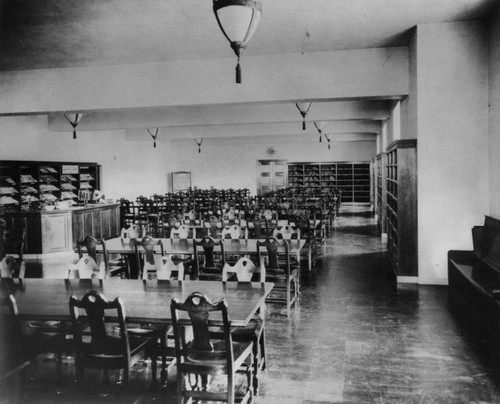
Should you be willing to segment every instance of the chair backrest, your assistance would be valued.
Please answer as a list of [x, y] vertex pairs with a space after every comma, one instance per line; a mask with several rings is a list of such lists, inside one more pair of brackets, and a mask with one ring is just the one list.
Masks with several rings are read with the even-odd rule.
[[[265, 249], [267, 253], [267, 267], [271, 269], [283, 269], [289, 272], [290, 268], [290, 264], [289, 247], [287, 240], [279, 240], [270, 236], [263, 241], [257, 241], [257, 253], [259, 262], [262, 262], [263, 258], [262, 250]], [[284, 262], [280, 265], [278, 258], [278, 248], [282, 248], [280, 247], [284, 247]]]
[[[135, 240], [134, 245], [137, 267], [139, 271], [142, 271], [143, 279], [145, 274], [147, 275], [148, 271], [157, 271], [161, 266], [159, 259], [159, 257], [163, 257], [165, 253], [163, 244], [160, 239], [155, 239], [149, 236], [145, 236], [140, 240]], [[155, 251], [159, 245], [159, 256]]]
[[221, 236], [223, 239], [227, 238], [234, 239], [234, 240], [242, 238], [246, 238], [245, 235], [247, 234], [238, 224], [234, 224], [230, 226], [223, 228], [222, 233], [221, 231]]
[[13, 257], [9, 256], [4, 256], [0, 262], [0, 279], [9, 279], [16, 278], [23, 279], [25, 275], [25, 262], [21, 260], [17, 260]]
[[100, 245], [102, 246], [102, 251], [103, 259], [107, 268], [107, 253], [105, 248], [105, 244], [103, 239], [97, 239], [89, 235], [88, 235], [82, 240], [77, 241], [77, 246], [79, 258], [84, 257], [85, 252], [89, 256], [93, 258], [96, 263], [99, 262], [97, 255], [97, 246]]
[[186, 239], [190, 238], [190, 230], [189, 226], [181, 224], [179, 227], [172, 227], [171, 229], [170, 238], [173, 239], [173, 238]]
[[[193, 247], [194, 245], [194, 265], [198, 277], [200, 266], [200, 252], [203, 252], [203, 262], [202, 266], [206, 269], [219, 269], [222, 273], [222, 267], [226, 264], [225, 260], [224, 245], [222, 239], [217, 240], [209, 236], [207, 236], [198, 241], [199, 240], [194, 240]], [[220, 259], [220, 264], [218, 265], [216, 257], [217, 248]]]
[[273, 231], [273, 237], [280, 239], [284, 239], [288, 240], [293, 238], [300, 239], [300, 229], [294, 230], [290, 225], [286, 225], [284, 226], [275, 228]]
[[[69, 303], [70, 313], [72, 319], [74, 338], [76, 345], [77, 354], [84, 352], [83, 345], [84, 341], [83, 337], [84, 331], [87, 336], [88, 332], [81, 317], [86, 315], [86, 321], [90, 329], [90, 344], [92, 356], [103, 359], [109, 358], [111, 354], [116, 356], [120, 355], [124, 359], [130, 361], [130, 349], [128, 335], [126, 328], [126, 323], [124, 303], [119, 296], [112, 301], [108, 301], [105, 296], [96, 291], [89, 291], [80, 299], [73, 295], [70, 299]], [[107, 327], [106, 323], [106, 319], [112, 317], [114, 327]]]
[[[236, 273], [236, 280], [239, 282], [249, 282], [252, 280], [253, 274], [257, 272], [258, 268], [256, 266], [249, 257], [241, 257], [232, 267], [230, 264], [226, 263], [223, 268], [222, 277], [222, 281], [225, 282], [229, 279], [229, 273]], [[259, 269], [260, 278], [259, 282], [265, 282], [265, 266], [261, 266], [261, 269]]]
[[91, 279], [92, 277], [96, 277], [99, 279], [104, 279], [106, 276], [106, 272], [104, 262], [102, 262], [99, 266], [91, 256], [82, 256], [77, 262], [69, 264], [66, 279], [78, 278], [81, 279]]
[[[169, 255], [161, 257], [160, 261], [162, 262], [153, 269], [143, 270], [143, 274], [142, 279], [145, 280], [155, 278], [159, 280], [172, 280], [170, 279], [184, 280], [184, 266], [182, 262], [175, 264]], [[174, 272], [177, 275], [174, 279]]]
[[131, 224], [126, 228], [124, 227], [121, 229], [120, 236], [123, 239], [136, 239], [141, 238], [145, 236], [145, 232], [142, 226], [138, 224]]
[[[229, 374], [232, 374], [233, 368], [233, 357], [232, 342], [229, 319], [225, 299], [213, 304], [205, 295], [198, 292], [194, 292], [186, 298], [185, 302], [180, 302], [174, 298], [171, 303], [171, 313], [173, 325], [176, 351], [177, 363], [182, 363], [185, 356], [191, 360], [212, 362], [226, 359]], [[224, 342], [221, 344], [216, 344], [211, 338], [209, 330], [209, 319], [211, 312], [221, 312], [223, 323], [223, 328]], [[191, 320], [193, 335], [193, 339], [184, 347], [182, 343], [183, 339], [183, 334], [179, 322], [178, 311], [186, 312]]]
[[204, 226], [207, 232], [207, 235], [214, 238], [218, 237], [219, 228], [223, 227], [222, 226], [222, 223], [216, 216], [212, 215], [206, 220], [204, 220]]

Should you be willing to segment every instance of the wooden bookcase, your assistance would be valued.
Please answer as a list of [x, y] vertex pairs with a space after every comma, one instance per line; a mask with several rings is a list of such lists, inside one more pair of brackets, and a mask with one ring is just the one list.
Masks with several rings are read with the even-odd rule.
[[386, 209], [385, 205], [386, 197], [386, 183], [387, 185], [386, 176], [386, 157], [385, 153], [381, 153], [376, 156], [375, 162], [375, 212], [377, 216], [377, 222], [380, 232], [386, 234], [385, 224], [386, 226]]
[[417, 217], [417, 143], [415, 139], [404, 139], [393, 142], [389, 145], [386, 151], [386, 216], [387, 246], [389, 257], [394, 270], [398, 277], [416, 277], [418, 273], [418, 249], [417, 230], [418, 226]]
[[295, 162], [293, 163], [288, 163], [288, 186], [293, 188], [300, 189], [311, 188], [321, 190], [332, 190], [336, 188], [342, 191], [342, 202], [349, 202], [370, 203], [370, 162], [335, 162], [301, 163]]
[[53, 202], [59, 200], [78, 200], [80, 191], [92, 191], [100, 188], [100, 166], [96, 163], [56, 162], [32, 161], [0, 161], [0, 208], [4, 210], [30, 210], [34, 205]]

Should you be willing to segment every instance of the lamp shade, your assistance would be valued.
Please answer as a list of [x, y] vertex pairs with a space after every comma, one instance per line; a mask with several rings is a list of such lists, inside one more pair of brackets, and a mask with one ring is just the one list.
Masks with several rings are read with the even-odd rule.
[[213, 0], [213, 10], [220, 28], [224, 35], [228, 40], [238, 59], [238, 63], [236, 69], [236, 82], [241, 84], [241, 70], [239, 65], [239, 61], [241, 50], [245, 48], [255, 31], [259, 22], [262, 10], [262, 6], [259, 0]]
[[303, 120], [302, 129], [305, 130], [306, 130], [306, 125], [305, 118], [308, 113], [310, 108], [312, 104], [311, 102], [302, 102], [300, 103], [295, 103], [295, 104], [299, 111], [302, 116]]

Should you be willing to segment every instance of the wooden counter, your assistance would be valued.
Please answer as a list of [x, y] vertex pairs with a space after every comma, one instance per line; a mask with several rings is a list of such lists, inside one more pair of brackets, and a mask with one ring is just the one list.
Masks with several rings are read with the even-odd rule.
[[92, 235], [97, 238], [112, 238], [120, 235], [120, 217], [119, 204], [90, 204], [84, 207], [76, 207], [64, 210], [42, 211], [27, 211], [9, 212], [6, 216], [9, 222], [7, 227], [26, 228], [27, 237], [25, 250], [25, 254], [42, 254], [72, 251], [76, 246], [77, 240], [81, 240], [87, 235]]

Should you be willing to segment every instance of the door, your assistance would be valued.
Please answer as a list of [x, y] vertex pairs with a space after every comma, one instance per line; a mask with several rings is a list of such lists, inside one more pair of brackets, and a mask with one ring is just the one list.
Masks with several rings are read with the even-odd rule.
[[257, 160], [257, 194], [260, 194], [280, 189], [286, 187], [287, 183], [287, 160]]

